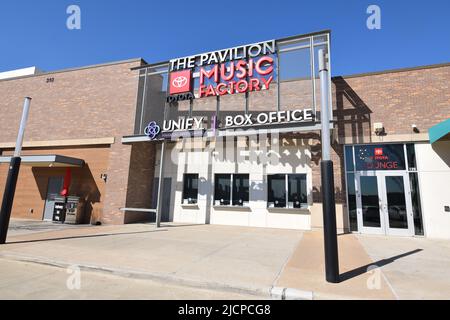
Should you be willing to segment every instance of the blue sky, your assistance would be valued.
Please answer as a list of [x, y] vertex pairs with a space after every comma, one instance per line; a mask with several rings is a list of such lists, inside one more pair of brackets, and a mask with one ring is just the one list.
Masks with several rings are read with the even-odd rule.
[[[77, 1], [53, 0], [28, 1], [20, 0], [2, 0], [0, 4], [0, 71], [8, 70], [35, 65], [47, 71], [140, 57], [152, 62], [259, 41], [328, 29], [332, 29], [332, 59], [334, 76], [439, 63], [450, 62], [450, 0], [411, 1], [399, 0], [345, 0], [247, 1], [243, 2], [223, 1], [202, 1], [86, 0]], [[71, 3], [81, 7], [82, 30], [67, 30], [66, 25], [66, 9]], [[381, 7], [381, 30], [369, 30], [366, 26], [367, 15], [366, 10], [371, 3]]]

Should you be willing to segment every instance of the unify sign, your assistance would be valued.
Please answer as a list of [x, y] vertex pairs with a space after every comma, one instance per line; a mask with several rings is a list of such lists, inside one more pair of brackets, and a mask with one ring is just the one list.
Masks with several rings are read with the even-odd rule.
[[[227, 128], [251, 126], [258, 125], [279, 124], [299, 122], [306, 122], [313, 121], [313, 109], [305, 109], [303, 110], [284, 111], [254, 114], [243, 114], [232, 116], [226, 116], [223, 128]], [[163, 132], [165, 132], [199, 130], [203, 130], [204, 117], [196, 117], [192, 118], [181, 118], [177, 120], [165, 120], [163, 126]]]
[[269, 88], [273, 80], [274, 60], [270, 55], [276, 54], [276, 49], [275, 40], [228, 49], [206, 53], [194, 56], [170, 60], [169, 95], [166, 102], [171, 102], [191, 99], [195, 98], [192, 92], [193, 82], [193, 78], [199, 78], [198, 97], [220, 96], [228, 94], [242, 93], [254, 91], [258, 91]]

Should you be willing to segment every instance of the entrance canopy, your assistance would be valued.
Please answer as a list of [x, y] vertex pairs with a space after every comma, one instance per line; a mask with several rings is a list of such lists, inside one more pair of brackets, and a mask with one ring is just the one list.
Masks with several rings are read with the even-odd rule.
[[[30, 166], [35, 167], [83, 167], [85, 162], [83, 160], [75, 158], [58, 155], [32, 155], [30, 156], [21, 156], [22, 161], [22, 165]], [[0, 164], [5, 163], [9, 163], [12, 157], [7, 156], [5, 157], [0, 157]]]
[[447, 119], [447, 120], [440, 123], [436, 125], [429, 129], [430, 144], [431, 143], [432, 144], [438, 141], [446, 140], [450, 140], [450, 119]]

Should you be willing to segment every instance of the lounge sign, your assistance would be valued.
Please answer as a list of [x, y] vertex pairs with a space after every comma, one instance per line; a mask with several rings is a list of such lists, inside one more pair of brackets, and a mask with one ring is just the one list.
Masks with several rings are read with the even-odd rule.
[[404, 148], [403, 144], [388, 144], [384, 145], [371, 145], [355, 146], [355, 153], [356, 167], [357, 171], [400, 170], [406, 170]]
[[265, 90], [269, 88], [274, 78], [274, 60], [271, 55], [276, 54], [276, 47], [275, 40], [264, 42], [217, 51], [176, 59], [170, 61], [169, 90], [169, 95], [166, 102], [194, 99], [193, 88], [194, 78], [199, 78], [198, 94], [198, 98]]

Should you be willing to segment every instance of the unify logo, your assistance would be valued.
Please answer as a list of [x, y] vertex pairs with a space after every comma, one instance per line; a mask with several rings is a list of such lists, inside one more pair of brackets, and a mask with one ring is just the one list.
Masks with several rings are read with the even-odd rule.
[[144, 131], [145, 135], [149, 137], [152, 141], [153, 140], [157, 137], [161, 130], [160, 126], [154, 121], [153, 121], [148, 124]]
[[170, 75], [170, 81], [169, 94], [171, 95], [175, 94], [184, 93], [191, 91], [191, 71], [189, 70], [183, 70], [185, 71], [173, 72]]

